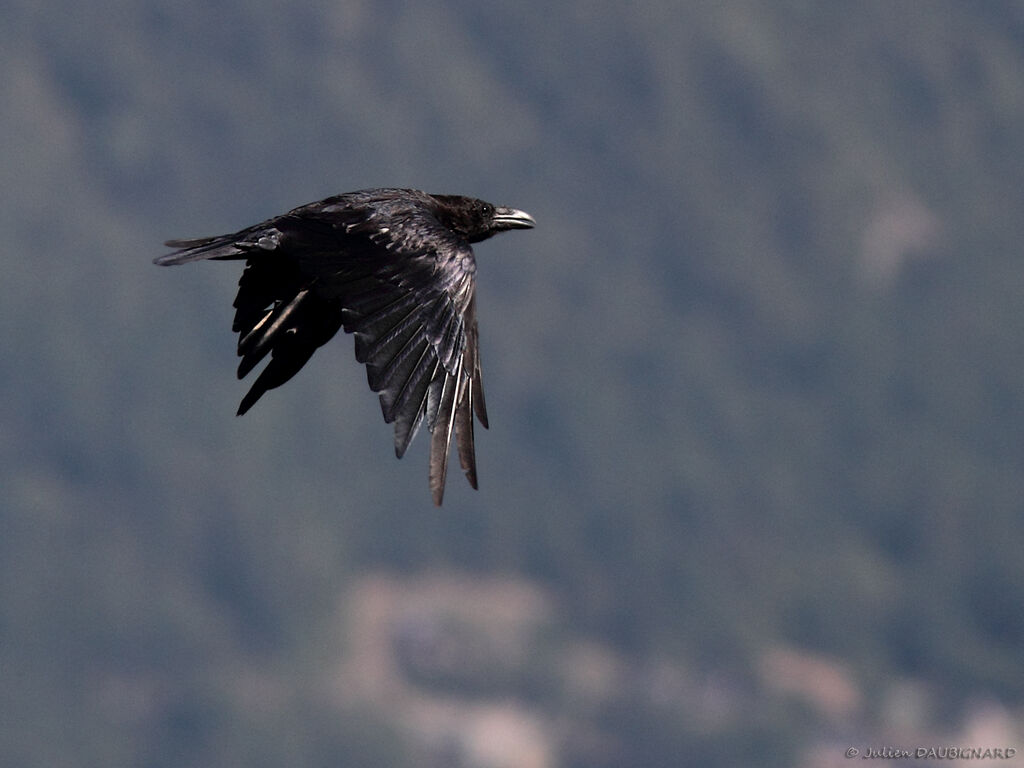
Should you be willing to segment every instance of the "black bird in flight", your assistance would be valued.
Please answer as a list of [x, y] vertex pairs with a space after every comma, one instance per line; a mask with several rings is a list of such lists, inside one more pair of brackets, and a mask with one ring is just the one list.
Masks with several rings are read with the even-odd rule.
[[240, 380], [270, 353], [270, 360], [241, 402], [237, 415], [243, 415], [266, 391], [287, 382], [341, 328], [355, 336], [355, 358], [366, 365], [370, 389], [379, 394], [385, 422], [394, 423], [396, 455], [401, 458], [424, 420], [431, 433], [429, 483], [435, 505], [442, 503], [450, 442], [454, 434], [461, 465], [472, 488], [477, 488], [473, 415], [487, 428], [479, 352], [475, 294], [476, 263], [471, 245], [505, 230], [534, 227], [534, 218], [522, 211], [463, 196], [433, 195], [409, 189], [370, 189], [325, 198], [233, 234], [195, 239], [171, 240], [164, 243], [177, 251], [154, 259], [157, 265], [174, 265], [200, 260], [246, 260], [240, 280], [232, 331], [237, 332]]

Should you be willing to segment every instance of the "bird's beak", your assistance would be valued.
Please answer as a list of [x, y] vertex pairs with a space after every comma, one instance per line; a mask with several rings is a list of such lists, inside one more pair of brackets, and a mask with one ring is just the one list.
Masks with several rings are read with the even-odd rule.
[[536, 223], [533, 217], [523, 211], [506, 207], [496, 207], [492, 223], [498, 228], [503, 229], [530, 228], [534, 227]]

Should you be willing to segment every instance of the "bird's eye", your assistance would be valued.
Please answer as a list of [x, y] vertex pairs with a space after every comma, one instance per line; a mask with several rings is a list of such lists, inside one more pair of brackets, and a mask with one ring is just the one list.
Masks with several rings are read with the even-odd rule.
[[486, 217], [491, 217], [494, 213], [494, 208], [491, 204], [484, 203], [481, 210], [483, 215]]

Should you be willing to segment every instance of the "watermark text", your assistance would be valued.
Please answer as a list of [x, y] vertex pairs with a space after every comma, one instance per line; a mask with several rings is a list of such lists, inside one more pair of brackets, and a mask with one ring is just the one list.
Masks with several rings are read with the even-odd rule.
[[868, 747], [864, 748], [850, 747], [845, 751], [845, 756], [850, 759], [908, 760], [917, 759], [940, 760], [1008, 760], [1016, 756], [1018, 752], [1016, 747], [964, 747], [952, 746], [932, 747], [918, 746], [916, 747]]

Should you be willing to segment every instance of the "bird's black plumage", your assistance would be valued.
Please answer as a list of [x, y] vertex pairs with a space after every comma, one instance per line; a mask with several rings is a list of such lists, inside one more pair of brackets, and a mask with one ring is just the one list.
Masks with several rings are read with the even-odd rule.
[[504, 230], [534, 226], [534, 220], [524, 212], [461, 196], [433, 195], [409, 189], [371, 189], [329, 197], [232, 234], [165, 243], [176, 251], [153, 260], [160, 266], [209, 259], [246, 261], [236, 298], [233, 331], [238, 333], [239, 378], [243, 378], [269, 354], [271, 358], [239, 405], [238, 415], [244, 414], [268, 390], [286, 382], [341, 328], [354, 335], [357, 361], [366, 364], [369, 386], [379, 394], [385, 422], [394, 423], [396, 456], [402, 456], [424, 420], [431, 433], [430, 486], [435, 504], [442, 504], [449, 447], [453, 433], [462, 466], [472, 487], [477, 487], [472, 415], [486, 428], [487, 418], [482, 386], [475, 298], [476, 263], [471, 246]]

